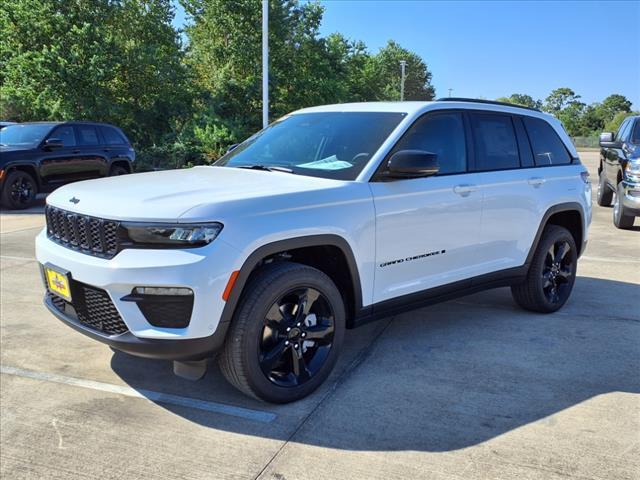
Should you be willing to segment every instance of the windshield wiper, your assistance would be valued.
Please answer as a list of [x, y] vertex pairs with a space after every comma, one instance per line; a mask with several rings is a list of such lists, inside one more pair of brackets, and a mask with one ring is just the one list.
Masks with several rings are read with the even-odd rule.
[[285, 167], [277, 166], [267, 166], [260, 164], [256, 164], [252, 165], [242, 165], [235, 168], [252, 169], [266, 171], [275, 171], [287, 173], [295, 173], [290, 169]]

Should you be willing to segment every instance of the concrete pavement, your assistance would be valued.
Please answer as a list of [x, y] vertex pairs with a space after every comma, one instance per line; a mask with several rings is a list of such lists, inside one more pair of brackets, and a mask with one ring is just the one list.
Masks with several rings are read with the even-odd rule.
[[[125, 478], [202, 479], [206, 478], [271, 479], [362, 478], [488, 479], [521, 478], [640, 479], [640, 308], [640, 220], [632, 231], [618, 231], [611, 222], [611, 209], [595, 206], [589, 246], [579, 265], [579, 277], [568, 305], [553, 315], [537, 315], [517, 309], [507, 289], [493, 290], [383, 320], [347, 333], [343, 357], [328, 382], [314, 395], [293, 405], [275, 406], [248, 399], [229, 386], [214, 365], [203, 380], [194, 384], [171, 375], [171, 363], [150, 361], [119, 354], [71, 330], [52, 317], [41, 304], [42, 288], [33, 254], [33, 239], [43, 224], [42, 214], [0, 214], [0, 415], [0, 477], [5, 478]], [[597, 153], [582, 153], [581, 158], [590, 168], [594, 184]]]

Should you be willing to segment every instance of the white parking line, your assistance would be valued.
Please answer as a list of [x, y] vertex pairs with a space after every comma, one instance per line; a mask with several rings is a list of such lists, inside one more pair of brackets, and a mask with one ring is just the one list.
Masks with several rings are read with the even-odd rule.
[[595, 262], [613, 263], [630, 264], [628, 263], [636, 264], [640, 264], [640, 260], [633, 259], [629, 258], [602, 257], [598, 257], [590, 256], [585, 255], [580, 257], [580, 260], [583, 260]]
[[5, 255], [0, 255], [0, 258], [5, 259], [15, 260], [26, 261], [36, 261], [36, 259], [32, 257], [24, 257]]
[[143, 389], [137, 390], [129, 387], [82, 379], [50, 373], [40, 372], [2, 365], [0, 369], [0, 373], [38, 380], [63, 384], [123, 395], [130, 397], [146, 399], [150, 401], [192, 408], [220, 414], [232, 416], [268, 424], [277, 418], [276, 414], [268, 412], [190, 398]]

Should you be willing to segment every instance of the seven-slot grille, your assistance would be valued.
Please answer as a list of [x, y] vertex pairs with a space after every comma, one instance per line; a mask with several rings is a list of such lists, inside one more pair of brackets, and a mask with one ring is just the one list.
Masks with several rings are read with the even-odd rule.
[[64, 246], [90, 255], [102, 257], [111, 258], [118, 252], [118, 241], [117, 234], [119, 223], [114, 221], [101, 219], [66, 211], [48, 205], [45, 210], [48, 238]]

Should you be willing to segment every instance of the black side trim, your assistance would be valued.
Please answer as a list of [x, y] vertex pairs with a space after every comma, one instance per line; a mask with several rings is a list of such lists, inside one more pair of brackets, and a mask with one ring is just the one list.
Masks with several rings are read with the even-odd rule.
[[[229, 298], [226, 303], [221, 316], [221, 324], [218, 328], [219, 331], [222, 326], [230, 323], [250, 275], [260, 261], [269, 256], [281, 252], [301, 248], [319, 246], [335, 246], [342, 251], [347, 261], [350, 274], [353, 281], [355, 312], [363, 311], [362, 302], [362, 291], [358, 269], [352, 249], [346, 240], [338, 235], [328, 234], [321, 234], [294, 238], [270, 243], [259, 248], [252, 253], [243, 264]], [[372, 307], [365, 307], [366, 311]]]
[[524, 266], [507, 269], [425, 290], [384, 301], [374, 304], [372, 309], [360, 311], [354, 320], [354, 326], [359, 326], [378, 319], [465, 296], [484, 290], [507, 286], [523, 281], [528, 271], [528, 264]]

